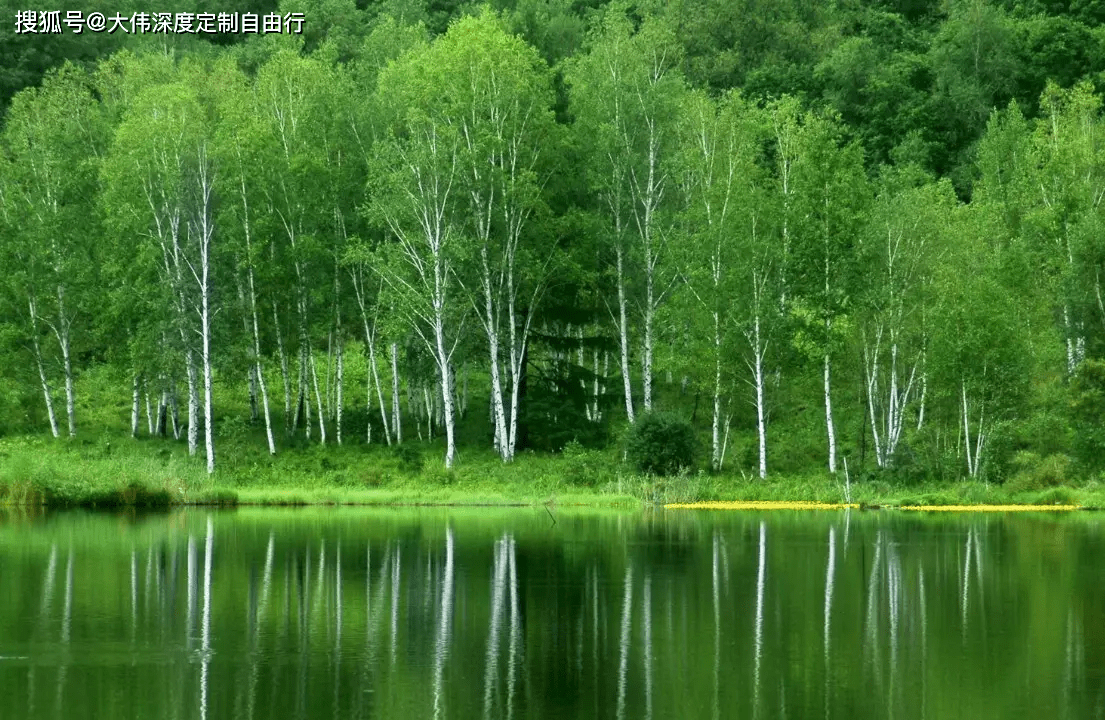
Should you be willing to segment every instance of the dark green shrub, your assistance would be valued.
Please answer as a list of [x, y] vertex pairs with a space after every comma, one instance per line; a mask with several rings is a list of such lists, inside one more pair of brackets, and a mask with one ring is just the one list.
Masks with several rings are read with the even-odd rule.
[[1063, 485], [1069, 481], [1071, 461], [1067, 455], [1054, 454], [1043, 458], [1034, 453], [1023, 451], [1016, 454], [1012, 462], [1015, 472], [1006, 484], [1011, 491], [1036, 491]]
[[640, 416], [628, 430], [627, 443], [627, 460], [642, 473], [660, 475], [672, 475], [694, 466], [697, 453], [697, 442], [694, 430], [690, 423], [678, 415], [662, 412], [652, 412]]
[[1070, 410], [1074, 436], [1073, 446], [1075, 458], [1086, 468], [1093, 471], [1105, 469], [1105, 360], [1087, 359], [1081, 363], [1070, 384], [1070, 393], [1071, 399]]
[[563, 477], [570, 483], [577, 486], [593, 487], [613, 474], [613, 469], [609, 467], [604, 455], [597, 451], [589, 450], [576, 440], [572, 440], [565, 445], [562, 451], [563, 463]]
[[424, 462], [423, 454], [419, 448], [413, 444], [410, 443], [406, 444], [398, 444], [394, 446], [393, 451], [395, 457], [399, 460], [402, 467], [405, 471], [416, 473], [422, 470]]

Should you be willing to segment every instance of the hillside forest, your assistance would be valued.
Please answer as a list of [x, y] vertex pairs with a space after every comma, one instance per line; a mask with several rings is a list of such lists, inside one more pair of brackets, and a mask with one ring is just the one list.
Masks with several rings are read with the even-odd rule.
[[1003, 481], [1019, 472], [1092, 479], [1105, 467], [1105, 4], [1083, 0], [692, 0], [628, 3], [623, 0], [499, 0], [488, 6], [437, 0], [286, 0], [235, 9], [305, 14], [302, 35], [17, 35], [5, 20], [0, 47], [0, 435], [93, 438], [106, 432], [171, 438], [214, 473], [225, 438], [246, 438], [273, 456], [308, 445], [385, 447], [429, 441], [446, 468], [479, 451], [511, 462], [518, 453], [618, 447], [625, 429], [649, 413], [675, 413], [695, 426], [704, 469], [761, 478], [780, 473]]

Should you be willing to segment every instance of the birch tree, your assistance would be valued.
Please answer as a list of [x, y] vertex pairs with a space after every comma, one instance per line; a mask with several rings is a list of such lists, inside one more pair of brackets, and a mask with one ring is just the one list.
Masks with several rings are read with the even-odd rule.
[[922, 184], [909, 170], [895, 171], [887, 169], [884, 173], [883, 186], [870, 217], [859, 252], [867, 288], [861, 299], [863, 304], [860, 327], [864, 364], [864, 382], [869, 420], [877, 465], [882, 468], [891, 466], [905, 428], [909, 407], [920, 400], [925, 373], [926, 329], [924, 323], [927, 308], [931, 316], [932, 275], [956, 203], [954, 192], [948, 183]]
[[325, 443], [327, 431], [312, 338], [317, 300], [311, 289], [332, 286], [333, 257], [326, 258], [322, 236], [333, 232], [333, 207], [326, 202], [327, 183], [319, 181], [326, 176], [326, 149], [323, 142], [331, 119], [324, 116], [329, 110], [326, 96], [333, 86], [330, 72], [318, 59], [302, 58], [290, 50], [276, 53], [260, 70], [255, 83], [271, 151], [266, 157], [268, 180], [266, 187], [268, 206], [278, 222], [280, 245], [271, 249], [275, 262], [291, 272], [287, 280], [292, 294], [274, 305], [274, 312], [278, 317], [281, 309], [294, 308], [297, 363], [296, 394], [289, 431], [294, 432], [302, 418], [305, 432], [310, 437], [313, 411], [317, 415], [320, 442]]
[[671, 164], [677, 145], [677, 112], [686, 91], [678, 69], [680, 54], [673, 30], [661, 20], [649, 16], [635, 33], [625, 3], [611, 3], [593, 36], [590, 51], [568, 67], [566, 77], [576, 118], [576, 131], [587, 145], [592, 159], [588, 180], [606, 214], [615, 258], [616, 306], [610, 309], [618, 334], [626, 412], [631, 423], [635, 418], [629, 363], [629, 331], [630, 279], [639, 272], [643, 282], [643, 296], [638, 303], [642, 323], [641, 334], [642, 405], [646, 411], [652, 409], [652, 379], [656, 312], [674, 285], [677, 275], [668, 254], [672, 215], [666, 209], [665, 194], [671, 195]]
[[795, 140], [795, 156], [790, 170], [792, 174], [795, 223], [787, 266], [787, 285], [793, 281], [794, 294], [788, 296], [787, 310], [801, 326], [795, 341], [801, 351], [820, 361], [827, 442], [828, 468], [831, 474], [837, 470], [837, 437], [832, 398], [833, 360], [842, 336], [846, 335], [855, 273], [853, 244], [860, 228], [861, 211], [869, 198], [861, 151], [857, 145], [843, 145], [840, 125], [835, 119], [809, 113], [800, 117], [792, 115], [781, 120], [792, 127]]
[[395, 243], [385, 248], [388, 259], [375, 267], [396, 297], [398, 310], [428, 350], [437, 369], [439, 391], [446, 434], [445, 467], [452, 468], [456, 451], [452, 358], [460, 336], [459, 325], [458, 289], [456, 276], [458, 223], [455, 208], [461, 188], [462, 146], [461, 132], [453, 120], [426, 113], [420, 101], [431, 88], [439, 92], [441, 87], [427, 84], [435, 74], [433, 54], [418, 47], [387, 67], [380, 75], [377, 96], [390, 119], [387, 139], [378, 143], [378, 163], [373, 169], [369, 200], [370, 213], [384, 224]]
[[440, 124], [455, 124], [459, 139], [457, 182], [458, 211], [467, 220], [463, 237], [472, 239], [467, 245], [466, 269], [460, 270], [474, 310], [487, 338], [495, 444], [502, 461], [512, 460], [516, 443], [522, 366], [538, 301], [543, 290], [549, 252], [525, 244], [529, 221], [539, 209], [542, 155], [553, 150], [552, 84], [547, 66], [532, 47], [506, 33], [497, 17], [486, 9], [480, 16], [459, 19], [427, 52], [423, 82], [428, 94], [410, 101], [419, 103], [423, 112]]
[[943, 401], [945, 421], [958, 428], [960, 456], [967, 475], [974, 480], [983, 476], [995, 426], [1021, 410], [1029, 388], [1028, 363], [1030, 354], [1024, 317], [1018, 311], [1012, 296], [1000, 281], [1000, 254], [986, 242], [997, 230], [994, 214], [987, 208], [963, 208], [955, 214], [953, 233], [960, 241], [949, 246], [947, 262], [942, 263], [934, 281], [938, 303], [934, 308], [932, 348], [934, 373]]
[[748, 349], [745, 356], [756, 413], [760, 478], [766, 477], [767, 467], [765, 361], [773, 318], [777, 317], [774, 295], [779, 262], [778, 243], [773, 235], [763, 177], [757, 162], [766, 132], [766, 121], [758, 110], [734, 94], [716, 102], [698, 94], [687, 107], [684, 123], [683, 189], [686, 196], [685, 227], [688, 237], [684, 248], [686, 289], [698, 307], [705, 311], [712, 341], [709, 345], [713, 391], [711, 434], [711, 464], [716, 471], [722, 467], [731, 414], [728, 379], [737, 374], [730, 360], [737, 350], [733, 335], [743, 335]]
[[224, 63], [216, 71], [224, 79], [218, 105], [221, 119], [216, 137], [219, 163], [225, 169], [220, 178], [220, 193], [226, 198], [222, 233], [225, 241], [236, 243], [234, 252], [238, 286], [242, 294], [244, 328], [249, 338], [248, 345], [250, 395], [254, 397], [254, 382], [260, 392], [267, 446], [270, 455], [276, 455], [276, 448], [262, 345], [263, 318], [261, 290], [273, 293], [272, 287], [258, 288], [272, 272], [265, 266], [268, 256], [267, 247], [275, 227], [264, 215], [264, 128], [254, 94], [247, 78], [234, 67]]
[[[40, 330], [49, 330], [58, 347], [66, 404], [66, 416], [69, 438], [76, 435], [74, 343], [79, 321], [88, 322], [93, 312], [84, 306], [89, 291], [90, 252], [96, 229], [92, 223], [99, 163], [106, 146], [106, 128], [88, 76], [69, 64], [46, 76], [41, 88], [25, 90], [12, 99], [1, 141], [11, 160], [3, 201], [9, 222], [19, 229], [19, 239], [11, 243], [15, 261], [24, 269], [20, 274], [34, 357], [46, 398], [49, 370], [39, 343]], [[46, 402], [52, 428], [56, 425], [51, 402]]]
[[199, 388], [202, 373], [207, 472], [214, 473], [213, 382], [212, 344], [214, 308], [214, 199], [215, 169], [210, 144], [211, 99], [203, 95], [206, 73], [201, 66], [182, 67], [173, 82], [151, 85], [138, 92], [119, 126], [105, 174], [111, 205], [126, 220], [119, 227], [133, 227], [153, 245], [154, 254], [175, 310], [171, 321], [179, 335], [185, 360], [189, 389], [188, 445], [190, 454], [195, 454], [198, 442]]

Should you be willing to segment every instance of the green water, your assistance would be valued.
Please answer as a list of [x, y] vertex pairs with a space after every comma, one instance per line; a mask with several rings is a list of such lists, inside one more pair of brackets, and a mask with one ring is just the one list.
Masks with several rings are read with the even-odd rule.
[[182, 511], [164, 515], [0, 514], [0, 719], [13, 718], [842, 718], [1092, 718], [1105, 716], [1105, 518], [1099, 515], [924, 515], [883, 512], [776, 513], [547, 511], [540, 510], [298, 510]]

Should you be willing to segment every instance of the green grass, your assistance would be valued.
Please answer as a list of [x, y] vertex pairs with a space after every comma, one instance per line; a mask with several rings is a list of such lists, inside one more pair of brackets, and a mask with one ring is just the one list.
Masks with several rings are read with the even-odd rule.
[[707, 501], [775, 501], [854, 502], [866, 507], [881, 507], [974, 504], [1073, 504], [1105, 509], [1105, 485], [1088, 483], [1025, 492], [1009, 486], [970, 482], [899, 485], [879, 479], [845, 485], [827, 474], [775, 476], [765, 481], [741, 476], [689, 473], [669, 478], [642, 476], [627, 469], [616, 451], [591, 451], [575, 448], [564, 454], [520, 453], [513, 463], [504, 465], [492, 452], [463, 452], [452, 471], [443, 470], [439, 445], [410, 442], [400, 451], [384, 447], [303, 445], [285, 449], [272, 458], [251, 439], [226, 439], [219, 444], [219, 468], [212, 478], [206, 474], [201, 457], [189, 458], [181, 442], [105, 435], [99, 438], [70, 441], [30, 436], [0, 439], [0, 504], [20, 506], [107, 507], [161, 507], [171, 505], [441, 505], [496, 506], [545, 504], [637, 507], [642, 505]]

